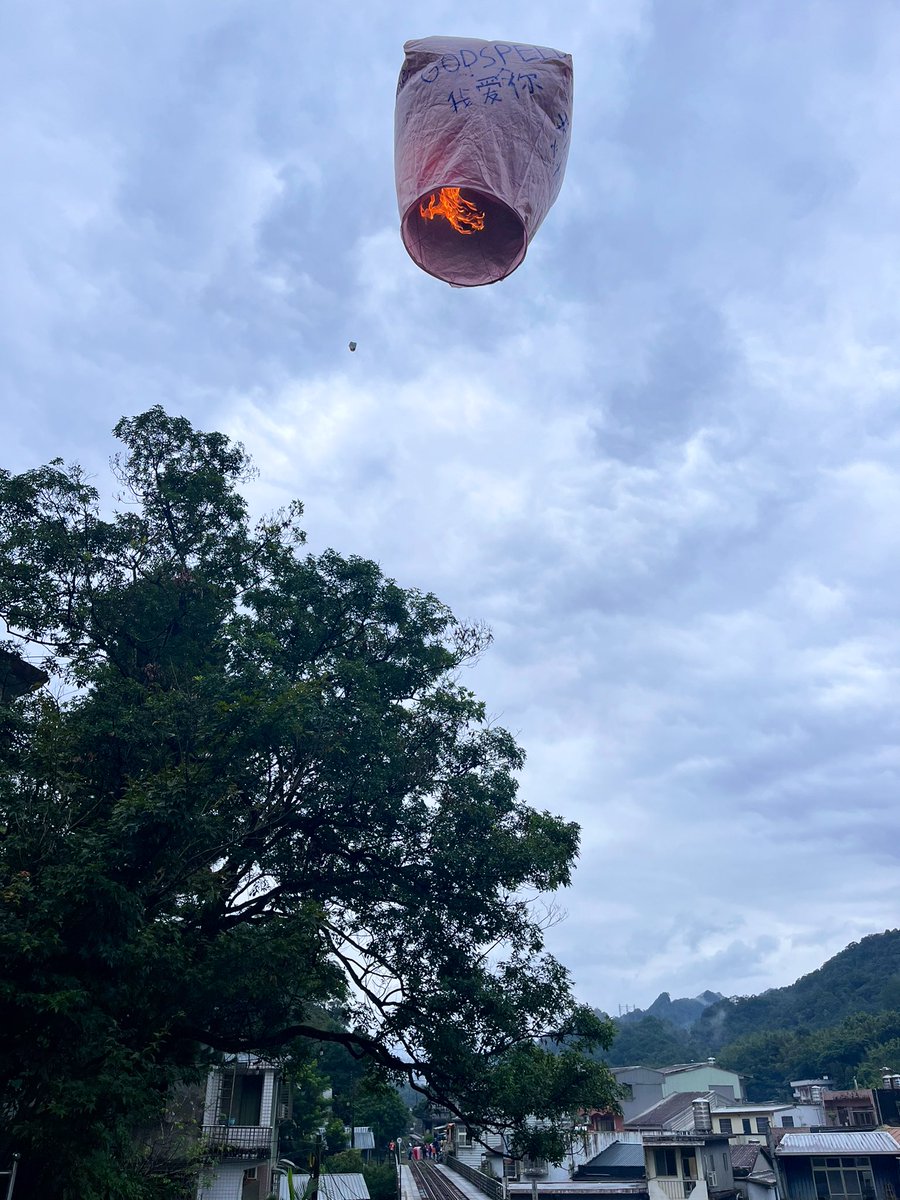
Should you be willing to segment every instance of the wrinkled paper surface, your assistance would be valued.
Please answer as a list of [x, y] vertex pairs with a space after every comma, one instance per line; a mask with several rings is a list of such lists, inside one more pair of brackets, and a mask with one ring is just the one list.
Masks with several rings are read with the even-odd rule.
[[[403, 240], [409, 253], [422, 268], [451, 283], [466, 287], [496, 281], [515, 269], [558, 194], [564, 175], [571, 132], [573, 77], [571, 56], [548, 47], [447, 37], [432, 37], [406, 43], [395, 108], [395, 171]], [[459, 234], [441, 217], [429, 223], [419, 215], [419, 204], [442, 187], [461, 187], [465, 195], [483, 204], [486, 215], [485, 230], [468, 235]]]

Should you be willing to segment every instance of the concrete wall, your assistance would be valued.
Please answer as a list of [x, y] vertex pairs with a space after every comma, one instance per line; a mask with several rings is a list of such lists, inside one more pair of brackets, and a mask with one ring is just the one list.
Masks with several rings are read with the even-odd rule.
[[777, 1112], [773, 1124], [779, 1127], [785, 1127], [784, 1118], [786, 1116], [793, 1118], [793, 1128], [806, 1128], [825, 1125], [825, 1116], [824, 1107], [810, 1104], [796, 1104]]
[[663, 1076], [663, 1097], [686, 1091], [715, 1091], [726, 1097], [732, 1094], [735, 1100], [741, 1100], [743, 1096], [739, 1074], [710, 1064], [700, 1064], [690, 1069]]
[[201, 1183], [198, 1193], [197, 1200], [240, 1200], [243, 1181], [243, 1173], [246, 1167], [246, 1163], [231, 1163], [223, 1162], [218, 1165], [211, 1181], [205, 1185]]

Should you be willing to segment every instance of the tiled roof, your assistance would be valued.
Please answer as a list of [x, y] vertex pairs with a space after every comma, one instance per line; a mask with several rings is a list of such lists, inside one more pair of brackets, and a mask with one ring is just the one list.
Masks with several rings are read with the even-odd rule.
[[844, 1154], [849, 1155], [894, 1154], [900, 1155], [900, 1145], [890, 1133], [885, 1131], [830, 1131], [819, 1133], [804, 1133], [790, 1132], [782, 1138], [776, 1152], [781, 1156], [790, 1155]]

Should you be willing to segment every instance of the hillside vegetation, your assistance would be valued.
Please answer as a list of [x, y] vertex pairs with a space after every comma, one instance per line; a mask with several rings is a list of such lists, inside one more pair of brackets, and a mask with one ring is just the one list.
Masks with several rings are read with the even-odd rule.
[[900, 1007], [900, 928], [868, 936], [857, 943], [852, 943], [819, 968], [786, 987], [772, 989], [755, 996], [727, 999], [705, 1008], [691, 1031], [703, 1045], [713, 1051], [747, 1035], [775, 1029], [820, 1029], [836, 1024], [857, 1013], [874, 1013]]
[[[750, 1099], [788, 1099], [790, 1078], [830, 1075], [838, 1086], [871, 1086], [878, 1083], [883, 1065], [900, 1071], [900, 930], [889, 930], [854, 942], [817, 969], [791, 985], [752, 996], [718, 999], [709, 991], [692, 1000], [674, 1001], [664, 992], [648, 1010], [616, 1019], [617, 1035], [607, 1056], [611, 1065], [665, 1066], [715, 1055], [720, 1064], [744, 1073]], [[697, 1019], [686, 1024], [683, 1017], [699, 1008]]]

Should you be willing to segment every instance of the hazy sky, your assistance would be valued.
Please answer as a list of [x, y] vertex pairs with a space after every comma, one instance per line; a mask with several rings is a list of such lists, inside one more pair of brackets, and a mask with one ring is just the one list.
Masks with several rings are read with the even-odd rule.
[[[244, 440], [262, 472], [251, 497], [258, 508], [303, 498], [311, 546], [371, 556], [403, 584], [434, 591], [461, 616], [488, 621], [496, 638], [470, 682], [528, 750], [524, 796], [583, 824], [582, 862], [550, 944], [572, 969], [581, 997], [606, 1008], [709, 988], [740, 994], [791, 981], [858, 936], [898, 924], [900, 656], [900, 289], [900, 186], [897, 166], [900, 12], [893, 0], [730, 0], [499, 1], [489, 6], [298, 0], [6, 0], [0, 20], [0, 353], [2, 465], [22, 470], [58, 454], [87, 463], [104, 485], [115, 419], [158, 403]], [[438, 33], [556, 45], [575, 57], [573, 144], [562, 193], [516, 274], [494, 287], [456, 291], [417, 270], [400, 245], [393, 177], [393, 100], [404, 40]]]

